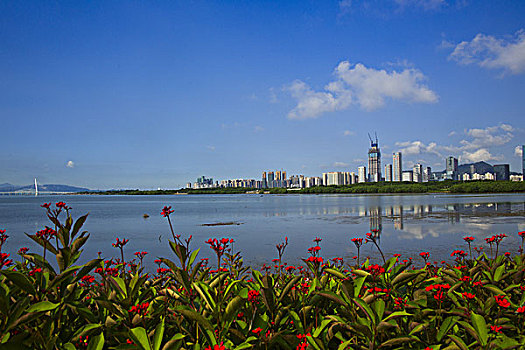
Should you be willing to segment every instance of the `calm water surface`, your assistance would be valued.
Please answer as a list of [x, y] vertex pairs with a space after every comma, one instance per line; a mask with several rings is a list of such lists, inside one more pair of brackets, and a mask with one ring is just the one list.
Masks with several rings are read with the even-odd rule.
[[[33, 233], [50, 224], [40, 204], [62, 200], [72, 207], [75, 218], [89, 211], [89, 217], [84, 227], [91, 233], [81, 261], [94, 258], [99, 251], [106, 257], [118, 256], [118, 251], [110, 245], [117, 237], [131, 240], [126, 247], [127, 258], [137, 250], [149, 252], [146, 262], [150, 268], [154, 268], [153, 259], [160, 256], [173, 257], [167, 242], [171, 236], [167, 222], [159, 213], [164, 205], [171, 205], [175, 211], [172, 217], [176, 232], [185, 237], [193, 235], [192, 248], [202, 248], [199, 257], [212, 257], [214, 252], [203, 242], [211, 237], [227, 237], [235, 239], [235, 250], [240, 250], [249, 263], [261, 264], [277, 257], [275, 245], [288, 236], [289, 244], [284, 257], [291, 263], [297, 263], [301, 257], [307, 257], [307, 250], [316, 236], [321, 238], [322, 256], [326, 258], [341, 257], [349, 259], [357, 253], [349, 238], [362, 237], [373, 228], [381, 230], [381, 246], [387, 256], [397, 253], [417, 259], [420, 251], [431, 251], [431, 260], [450, 260], [450, 252], [456, 248], [466, 249], [462, 236], [471, 235], [475, 237], [474, 245], [485, 245], [483, 239], [495, 233], [505, 233], [510, 237], [504, 240], [502, 250], [516, 252], [519, 244], [517, 232], [525, 230], [525, 194], [485, 195], [424, 195], [195, 195], [151, 196], [54, 196], [47, 197], [0, 196], [0, 229], [7, 229], [9, 238], [4, 250], [14, 254], [22, 245], [41, 253], [41, 248], [32, 243], [23, 233]], [[362, 255], [378, 259], [376, 250], [370, 245], [364, 245]], [[241, 224], [231, 226], [201, 226], [205, 224], [232, 221]], [[149, 214], [150, 218], [144, 219], [142, 214]]]

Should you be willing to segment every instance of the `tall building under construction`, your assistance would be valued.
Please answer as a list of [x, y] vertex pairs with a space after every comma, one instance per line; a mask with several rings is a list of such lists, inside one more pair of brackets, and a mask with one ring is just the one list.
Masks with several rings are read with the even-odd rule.
[[374, 141], [369, 135], [371, 146], [368, 152], [368, 172], [369, 170], [368, 177], [370, 182], [378, 182], [382, 180], [381, 171], [381, 153], [378, 144], [377, 134]]

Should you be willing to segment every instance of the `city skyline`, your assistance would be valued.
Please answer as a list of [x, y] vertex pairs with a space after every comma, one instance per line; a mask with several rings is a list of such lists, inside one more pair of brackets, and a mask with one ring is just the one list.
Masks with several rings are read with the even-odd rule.
[[[39, 2], [0, 2], [0, 47], [2, 147], [0, 151], [0, 183], [29, 184], [37, 177], [41, 183], [62, 183], [94, 189], [125, 188], [179, 188], [205, 173], [219, 179], [256, 177], [264, 169], [286, 169], [288, 173], [314, 175], [347, 169], [357, 173], [360, 166], [381, 175], [391, 163], [393, 178], [396, 169], [390, 155], [401, 151], [405, 170], [420, 164], [442, 171], [445, 157], [454, 156], [463, 164], [482, 160], [492, 164], [510, 164], [510, 171], [521, 172], [525, 127], [525, 24], [525, 2], [419, 0], [353, 1], [343, 0], [320, 2], [293, 1], [272, 3], [257, 1], [245, 3], [196, 1], [171, 3]], [[368, 163], [369, 133], [377, 132], [383, 160], [375, 170]]]

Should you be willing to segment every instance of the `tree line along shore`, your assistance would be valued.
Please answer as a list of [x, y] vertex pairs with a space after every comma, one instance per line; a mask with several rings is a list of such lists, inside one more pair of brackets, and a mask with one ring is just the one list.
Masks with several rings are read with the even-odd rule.
[[299, 189], [285, 188], [269, 188], [265, 189], [247, 188], [219, 188], [197, 189], [159, 190], [140, 190], [138, 189], [130, 190], [84, 191], [76, 194], [103, 195], [153, 195], [198, 194], [326, 194], [335, 193], [358, 194], [371, 194], [375, 193], [388, 194], [417, 193], [452, 193], [459, 194], [463, 193], [468, 194], [493, 193], [508, 193], [525, 192], [525, 182], [503, 181], [471, 181], [467, 182], [455, 181], [442, 181], [438, 182], [419, 183], [403, 182], [392, 182], [362, 183], [340, 186], [319, 186]]

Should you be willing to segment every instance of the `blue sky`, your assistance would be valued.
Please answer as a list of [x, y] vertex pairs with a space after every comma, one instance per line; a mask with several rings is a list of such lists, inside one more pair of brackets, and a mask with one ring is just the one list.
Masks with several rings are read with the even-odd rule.
[[339, 1], [207, 1], [0, 2], [0, 116], [2, 135], [0, 183], [29, 184], [36, 175], [41, 183], [62, 183], [98, 189], [115, 188], [177, 188], [203, 174], [214, 179], [259, 178], [262, 170], [283, 169], [290, 174], [318, 175], [326, 171], [355, 171], [364, 164], [369, 143], [367, 133], [377, 132], [383, 155], [383, 164], [391, 163], [391, 152], [403, 151], [405, 168], [417, 162], [442, 171], [446, 155], [458, 156], [461, 163], [483, 160], [493, 164], [511, 163], [511, 170], [521, 172], [521, 162], [515, 147], [525, 142], [525, 1], [414, 0], [347, 0]]

